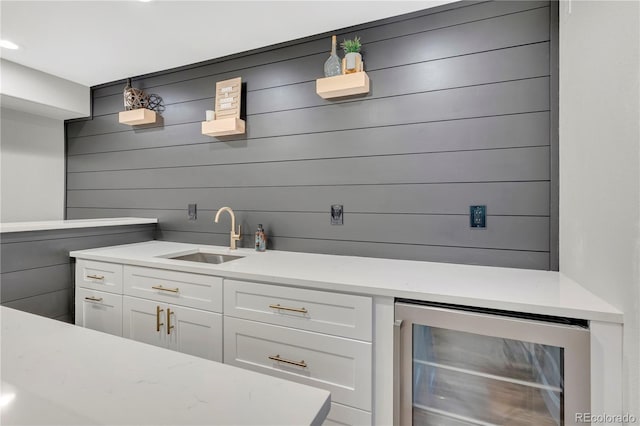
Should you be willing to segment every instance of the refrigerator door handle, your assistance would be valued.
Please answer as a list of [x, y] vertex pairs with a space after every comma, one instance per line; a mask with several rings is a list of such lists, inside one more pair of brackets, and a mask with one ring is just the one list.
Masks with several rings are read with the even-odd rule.
[[395, 319], [394, 324], [393, 343], [394, 347], [393, 372], [393, 425], [400, 425], [400, 395], [401, 373], [401, 329], [403, 324], [403, 320]]

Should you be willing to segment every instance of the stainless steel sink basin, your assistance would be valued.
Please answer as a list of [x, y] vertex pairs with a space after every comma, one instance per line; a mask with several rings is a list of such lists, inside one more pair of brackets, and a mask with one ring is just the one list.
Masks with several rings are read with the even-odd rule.
[[245, 256], [238, 256], [218, 254], [213, 253], [199, 252], [194, 253], [172, 257], [167, 257], [170, 259], [213, 264], [219, 264], [234, 260], [243, 258]]

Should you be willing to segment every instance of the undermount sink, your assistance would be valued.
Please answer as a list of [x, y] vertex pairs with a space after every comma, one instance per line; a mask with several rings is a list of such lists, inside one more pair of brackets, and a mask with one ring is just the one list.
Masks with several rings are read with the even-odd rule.
[[167, 257], [169, 259], [196, 262], [214, 264], [219, 264], [243, 258], [245, 256], [238, 256], [218, 254], [212, 253], [201, 252], [193, 253]]

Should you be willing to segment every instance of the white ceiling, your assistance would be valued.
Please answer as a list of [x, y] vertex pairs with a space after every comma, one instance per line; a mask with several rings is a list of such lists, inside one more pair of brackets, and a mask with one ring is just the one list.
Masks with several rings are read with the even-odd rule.
[[123, 1], [14, 1], [0, 0], [0, 36], [22, 46], [19, 50], [2, 49], [2, 58], [85, 85], [90, 86], [207, 60], [341, 28], [452, 2], [451, 0], [391, 1], [168, 1], [157, 0], [145, 3], [137, 0]]

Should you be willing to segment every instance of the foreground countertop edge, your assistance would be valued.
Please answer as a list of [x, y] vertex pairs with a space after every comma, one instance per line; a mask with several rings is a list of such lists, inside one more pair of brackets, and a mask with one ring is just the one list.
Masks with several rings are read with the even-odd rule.
[[[490, 297], [491, 289], [487, 289], [487, 294], [482, 297], [466, 294], [462, 290], [456, 294], [440, 292], [437, 288], [429, 289], [428, 283], [424, 289], [419, 291], [412, 289], [400, 278], [398, 282], [385, 285], [370, 285], [366, 283], [337, 279], [328, 279], [316, 280], [300, 277], [263, 273], [238, 269], [240, 264], [233, 265], [233, 262], [219, 265], [202, 264], [172, 260], [161, 257], [168, 253], [156, 248], [166, 246], [167, 251], [187, 251], [201, 248], [221, 253], [243, 255], [247, 257], [254, 255], [254, 250], [242, 249], [232, 252], [226, 247], [152, 240], [154, 241], [70, 252], [70, 256], [83, 259], [171, 270], [267, 283], [372, 296], [392, 297], [510, 311], [616, 323], [623, 323], [623, 313], [618, 310], [569, 278], [558, 272], [466, 265], [445, 264], [417, 261], [398, 261], [391, 259], [366, 258], [320, 254], [277, 251], [268, 251], [272, 254], [299, 257], [317, 256], [324, 260], [335, 261], [337, 268], [349, 261], [375, 262], [383, 265], [398, 262], [415, 266], [427, 271], [430, 266], [440, 267], [445, 266], [452, 271], [467, 270], [460, 275], [472, 281], [474, 270], [493, 271], [499, 272], [506, 271], [513, 275], [526, 278], [534, 274], [544, 273], [549, 278], [545, 285], [554, 285], [553, 281], [557, 281], [564, 298], [575, 295], [575, 299], [588, 298], [588, 302], [577, 306], [540, 304], [527, 300], [510, 300]], [[367, 270], [358, 270], [360, 281], [367, 281]], [[128, 249], [139, 249], [133, 257], [121, 252]], [[156, 249], [156, 255], [145, 254], [144, 251], [150, 247]], [[424, 274], [413, 278], [422, 281], [426, 280]], [[375, 282], [375, 277], [371, 275], [371, 280]], [[537, 290], [531, 289], [531, 295]]]
[[[181, 411], [186, 417], [185, 424], [209, 424], [216, 418], [226, 424], [238, 418], [240, 424], [278, 424], [278, 413], [287, 412], [288, 420], [308, 424], [320, 424], [330, 411], [330, 395], [328, 391], [127, 339], [76, 326], [1, 306], [3, 391], [15, 388], [15, 400], [2, 415], [18, 420], [27, 420], [26, 424], [44, 424], [48, 421], [75, 419], [77, 425], [89, 420], [105, 424], [129, 424], [132, 419], [144, 419], [145, 424], [180, 424]], [[39, 402], [45, 403], [41, 413], [32, 410], [14, 411]], [[119, 403], [140, 408], [137, 412], [117, 409]], [[31, 423], [37, 416], [54, 415], [41, 423]], [[82, 364], [69, 369], [76, 359], [85, 359]], [[105, 350], [114, 350], [112, 356], [101, 356]], [[182, 396], [175, 396], [180, 389], [189, 389]], [[216, 397], [217, 404], [209, 404], [209, 399]], [[219, 387], [211, 388], [210, 383], [217, 383]], [[127, 402], [121, 401], [126, 393]], [[254, 410], [241, 409], [253, 406]]]
[[115, 226], [129, 225], [148, 224], [154, 224], [158, 223], [158, 218], [152, 218], [120, 217], [120, 218], [87, 219], [67, 220], [36, 221], [22, 222], [12, 222], [0, 223], [0, 233], [7, 233], [51, 230], [62, 229], [70, 229]]

